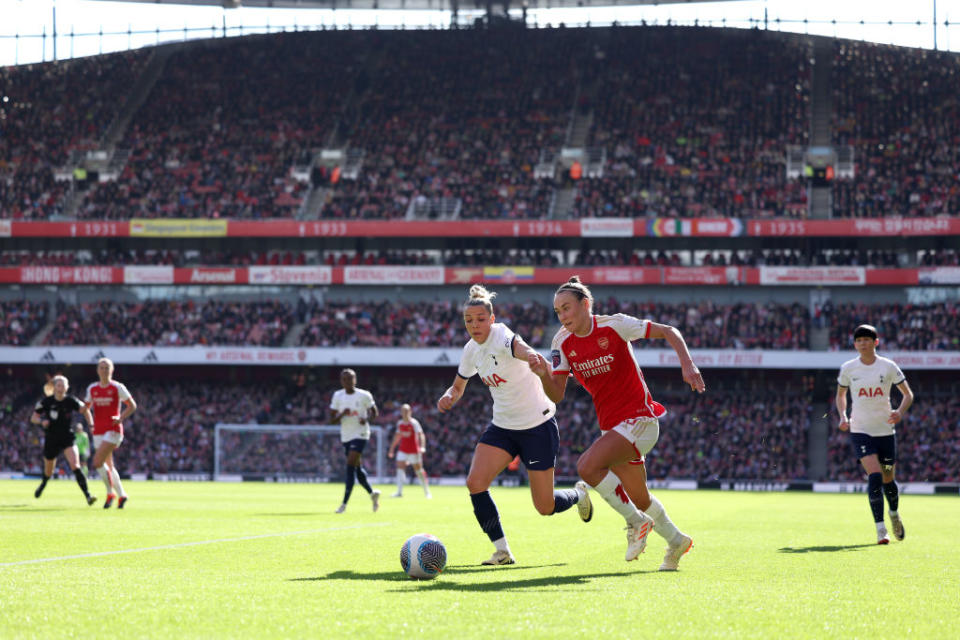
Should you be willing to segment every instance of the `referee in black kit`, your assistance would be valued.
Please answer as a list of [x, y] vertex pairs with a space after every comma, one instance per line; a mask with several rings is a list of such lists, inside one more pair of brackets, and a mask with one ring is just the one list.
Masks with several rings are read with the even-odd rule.
[[95, 496], [90, 495], [85, 477], [79, 466], [79, 457], [73, 430], [73, 414], [78, 411], [82, 412], [88, 424], [92, 424], [92, 417], [88, 407], [75, 396], [66, 394], [70, 384], [64, 375], [56, 375], [44, 387], [45, 397], [38, 401], [30, 419], [31, 423], [41, 425], [45, 431], [45, 437], [43, 454], [44, 460], [43, 480], [35, 492], [35, 497], [39, 498], [53, 473], [57, 456], [62, 452], [74, 473], [77, 483], [84, 494], [88, 505], [92, 505], [96, 500]]

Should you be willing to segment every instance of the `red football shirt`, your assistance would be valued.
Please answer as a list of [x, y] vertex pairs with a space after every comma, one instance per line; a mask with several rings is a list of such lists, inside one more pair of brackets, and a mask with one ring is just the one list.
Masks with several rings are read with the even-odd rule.
[[120, 418], [122, 402], [130, 399], [131, 395], [123, 384], [113, 380], [105, 388], [98, 381], [88, 386], [84, 403], [90, 405], [94, 421], [92, 435], [102, 435], [109, 431], [118, 431], [122, 436], [123, 432], [122, 424], [113, 425], [113, 418]]
[[580, 337], [562, 327], [554, 337], [552, 345], [552, 362], [554, 375], [572, 375], [592, 396], [601, 430], [609, 430], [627, 419], [642, 417], [660, 417], [667, 412], [662, 405], [654, 401], [634, 356], [631, 341], [649, 337], [651, 322], [623, 314], [616, 314], [611, 316], [593, 315], [593, 328], [588, 335]]
[[419, 443], [416, 434], [422, 430], [421, 426], [415, 418], [411, 418], [410, 422], [404, 422], [402, 421], [397, 424], [397, 429], [400, 436], [398, 443], [399, 452], [411, 454], [420, 452]]

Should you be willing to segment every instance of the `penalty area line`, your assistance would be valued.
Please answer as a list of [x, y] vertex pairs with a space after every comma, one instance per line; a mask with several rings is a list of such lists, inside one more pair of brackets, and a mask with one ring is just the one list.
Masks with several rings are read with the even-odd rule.
[[363, 524], [298, 531], [273, 533], [218, 539], [170, 544], [139, 548], [97, 552], [1, 563], [0, 567], [8, 567], [52, 562], [67, 560], [79, 559], [162, 550], [166, 550], [213, 544], [254, 540], [329, 532], [371, 527], [387, 526], [392, 523], [378, 523], [374, 524]]

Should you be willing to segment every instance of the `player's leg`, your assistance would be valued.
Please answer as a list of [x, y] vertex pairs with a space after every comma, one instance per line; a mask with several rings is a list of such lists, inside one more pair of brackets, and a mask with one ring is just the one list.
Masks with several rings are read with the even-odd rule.
[[44, 490], [49, 480], [52, 476], [54, 470], [56, 454], [52, 457], [48, 457], [49, 450], [45, 445], [44, 456], [44, 461], [43, 476], [40, 484], [35, 491], [35, 498], [39, 498]]
[[123, 440], [123, 436], [118, 432], [112, 431], [105, 434], [105, 438], [113, 444], [114, 448], [109, 455], [109, 466], [111, 473], [111, 479], [114, 489], [118, 496], [118, 509], [122, 509], [127, 501], [128, 497], [122, 484], [120, 476], [115, 464], [115, 451], [121, 444]]
[[627, 561], [635, 559], [645, 549], [647, 534], [653, 529], [654, 523], [653, 519], [638, 509], [624, 489], [618, 477], [611, 471], [612, 467], [636, 458], [639, 454], [633, 442], [639, 433], [642, 435], [643, 428], [631, 423], [624, 429], [618, 428], [605, 432], [581, 455], [577, 466], [580, 477], [597, 491], [612, 508], [623, 516], [627, 523], [628, 548], [626, 556]]
[[[489, 487], [493, 480], [510, 462], [517, 452], [505, 450], [502, 446], [515, 447], [508, 439], [508, 434], [503, 434], [503, 430], [490, 425], [481, 437], [481, 441], [476, 446], [467, 479], [467, 486], [471, 499], [475, 516], [481, 528], [495, 546], [496, 550], [491, 558], [482, 564], [513, 564], [515, 560], [510, 550], [500, 522], [499, 512], [489, 492]], [[503, 445], [497, 446], [484, 442], [485, 439]]]
[[380, 491], [371, 487], [369, 483], [367, 475], [362, 463], [362, 453], [368, 441], [363, 439], [352, 440], [352, 448], [355, 454], [355, 470], [356, 480], [364, 490], [366, 490], [372, 501], [372, 509], [375, 513], [379, 508], [379, 499], [381, 495]]
[[406, 481], [406, 468], [407, 464], [406, 460], [401, 460], [400, 457], [406, 455], [402, 453], [397, 453], [396, 476], [397, 490], [391, 497], [402, 497], [403, 486]]
[[335, 513], [343, 513], [351, 495], [355, 481], [356, 475], [356, 468], [360, 455], [358, 451], [351, 447], [355, 441], [350, 441], [343, 444], [346, 456], [345, 477], [345, 485], [343, 502]]
[[559, 433], [556, 420], [552, 418], [546, 422], [534, 428], [518, 432], [516, 438], [520, 448], [520, 457], [525, 462], [534, 506], [541, 515], [549, 515], [562, 512], [577, 504], [581, 494], [576, 490], [557, 490], [554, 486], [554, 469], [559, 448]]
[[895, 480], [896, 448], [896, 435], [892, 435], [877, 439], [878, 449], [878, 457], [881, 467], [883, 487], [883, 492], [887, 500], [889, 514], [891, 521], [891, 528], [895, 538], [899, 541], [905, 539], [905, 530], [898, 511], [899, 499], [899, 493], [898, 486]]
[[109, 442], [101, 435], [95, 435], [94, 440], [95, 452], [93, 465], [97, 470], [100, 477], [104, 484], [107, 493], [103, 508], [109, 508], [115, 498], [112, 482], [111, 471], [109, 467], [112, 458], [111, 454], [115, 445]]
[[[415, 475], [420, 479], [426, 498], [432, 498], [429, 488], [427, 475], [421, 462], [415, 462], [412, 464]], [[416, 459], [421, 460], [423, 459], [419, 454]]]
[[668, 545], [660, 571], [677, 570], [680, 558], [692, 548], [693, 544], [692, 538], [679, 531], [666, 512], [661, 502], [648, 490], [645, 464], [641, 458], [615, 466], [611, 469], [619, 478], [625, 490], [638, 508], [655, 520], [654, 531], [667, 541]]
[[86, 498], [88, 505], [92, 505], [96, 501], [96, 497], [92, 496], [89, 491], [85, 475], [82, 472], [79, 465], [79, 455], [76, 445], [65, 448], [63, 453], [70, 467], [73, 472], [78, 485]]
[[884, 512], [882, 488], [883, 482], [882, 470], [876, 453], [872, 453], [859, 459], [868, 476], [868, 484], [867, 491], [869, 503], [876, 527], [878, 544], [889, 544], [889, 539], [884, 521]]

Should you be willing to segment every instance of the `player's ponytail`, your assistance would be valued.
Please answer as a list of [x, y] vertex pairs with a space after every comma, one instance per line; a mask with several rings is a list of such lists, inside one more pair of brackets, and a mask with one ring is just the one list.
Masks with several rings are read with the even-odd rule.
[[574, 275], [569, 278], [569, 280], [560, 286], [555, 293], [555, 295], [562, 293], [569, 293], [575, 296], [578, 300], [588, 300], [592, 309], [593, 297], [588, 287], [582, 283], [578, 275]]
[[469, 297], [464, 306], [467, 307], [481, 305], [491, 314], [493, 314], [493, 309], [492, 300], [498, 294], [489, 291], [481, 284], [475, 284], [470, 287], [469, 293]]

